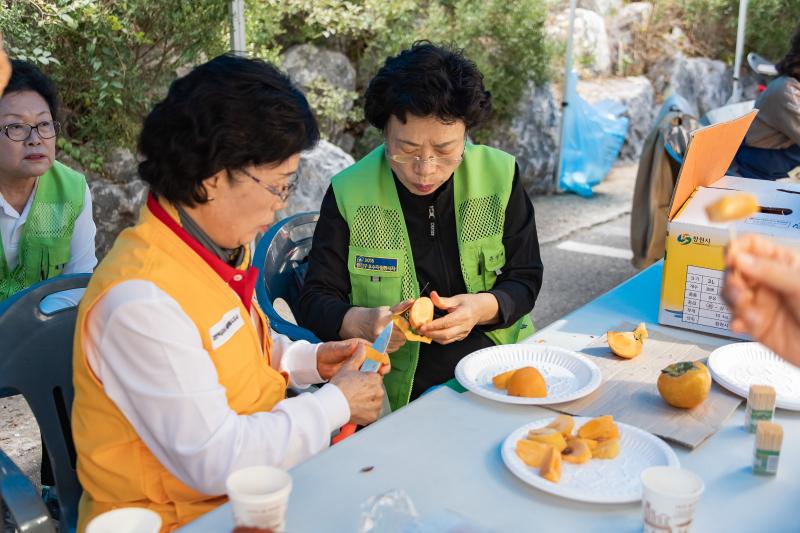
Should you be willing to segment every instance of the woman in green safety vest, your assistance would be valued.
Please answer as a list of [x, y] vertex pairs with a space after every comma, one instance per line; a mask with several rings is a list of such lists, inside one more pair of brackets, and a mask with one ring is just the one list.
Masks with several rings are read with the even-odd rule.
[[[0, 238], [0, 301], [31, 285], [60, 274], [92, 272], [97, 262], [95, 254], [95, 227], [92, 217], [91, 196], [84, 176], [55, 161], [56, 137], [59, 131], [57, 94], [53, 82], [31, 64], [16, 60], [11, 62], [12, 74], [0, 101]], [[48, 310], [76, 304], [80, 297], [80, 291], [68, 291], [44, 301]]]
[[430, 345], [407, 341], [396, 328], [390, 347], [392, 370], [384, 379], [392, 409], [401, 407], [431, 387], [452, 380], [456, 363], [466, 354], [496, 344], [514, 343], [534, 332], [530, 314], [540, 289], [543, 271], [532, 205], [522, 185], [514, 157], [499, 150], [469, 142], [468, 134], [487, 122], [491, 109], [491, 94], [484, 88], [482, 73], [459, 51], [420, 41], [397, 56], [389, 58], [370, 83], [365, 94], [365, 116], [384, 135], [385, 142], [355, 164], [334, 177], [321, 206], [300, 303], [299, 322], [324, 340], [357, 337], [373, 339], [393, 316], [421, 294], [430, 295], [437, 309], [437, 317], [418, 331], [434, 340]]

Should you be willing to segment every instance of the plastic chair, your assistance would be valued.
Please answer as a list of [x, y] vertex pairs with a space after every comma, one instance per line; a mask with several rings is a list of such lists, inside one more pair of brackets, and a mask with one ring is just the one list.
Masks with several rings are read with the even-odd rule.
[[736, 119], [748, 113], [754, 108], [755, 100], [748, 100], [722, 106], [709, 111], [701, 118], [700, 123], [705, 126]]
[[289, 306], [293, 314], [297, 316], [299, 308], [299, 298], [307, 267], [307, 259], [311, 246], [315, 227], [319, 217], [319, 212], [297, 213], [274, 224], [262, 237], [257, 245], [253, 260], [253, 264], [262, 270], [256, 285], [256, 296], [260, 306], [270, 321], [272, 329], [294, 340], [306, 340], [315, 344], [321, 341], [310, 331], [284, 319], [276, 311], [272, 302], [281, 297]]
[[55, 533], [55, 528], [47, 509], [33, 484], [10, 458], [0, 450], [0, 520], [3, 520], [4, 509], [8, 508], [11, 518], [17, 530], [22, 533]]
[[76, 527], [78, 503], [82, 490], [75, 471], [76, 455], [71, 433], [70, 418], [73, 398], [72, 365], [73, 341], [77, 311], [77, 307], [69, 307], [50, 314], [42, 312], [39, 306], [42, 300], [49, 295], [66, 290], [86, 287], [90, 278], [90, 274], [72, 274], [49, 279], [26, 289], [0, 304], [0, 389], [12, 390], [24, 397], [37, 420], [54, 475], [60, 512], [60, 532], [74, 531]]

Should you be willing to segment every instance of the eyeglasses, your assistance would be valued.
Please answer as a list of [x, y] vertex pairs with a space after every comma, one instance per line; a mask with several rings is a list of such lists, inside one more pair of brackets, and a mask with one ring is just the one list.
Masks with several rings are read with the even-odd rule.
[[279, 187], [276, 187], [268, 184], [264, 184], [262, 180], [254, 176], [241, 168], [241, 172], [242, 172], [264, 188], [269, 192], [279, 198], [282, 202], [286, 202], [289, 197], [298, 184], [298, 178], [297, 173], [291, 176], [286, 184]]
[[22, 142], [29, 139], [33, 130], [36, 130], [38, 135], [42, 139], [49, 139], [55, 137], [60, 130], [60, 123], [56, 121], [42, 121], [34, 126], [26, 123], [15, 123], [6, 125], [2, 128], [2, 132], [12, 141]]
[[423, 165], [427, 163], [437, 166], [446, 166], [458, 164], [463, 160], [463, 156], [466, 145], [466, 139], [465, 141], [461, 156], [455, 157], [442, 157], [434, 156], [424, 159], [416, 155], [396, 154], [390, 156], [390, 159], [395, 162], [402, 164], [416, 163]]

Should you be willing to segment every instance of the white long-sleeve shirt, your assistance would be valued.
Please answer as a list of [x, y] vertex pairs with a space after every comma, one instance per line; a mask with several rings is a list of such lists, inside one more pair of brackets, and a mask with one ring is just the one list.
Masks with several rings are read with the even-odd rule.
[[[70, 258], [63, 271], [64, 274], [81, 273], [92, 273], [97, 263], [95, 252], [95, 241], [96, 229], [92, 216], [92, 199], [88, 185], [85, 192], [83, 209], [76, 219], [70, 243]], [[19, 247], [22, 231], [27, 220], [38, 185], [38, 179], [21, 213], [19, 213], [0, 193], [0, 236], [2, 240], [3, 250], [8, 267], [11, 271], [18, 265], [19, 255]], [[83, 293], [83, 289], [75, 289], [50, 296], [42, 304], [42, 308], [46, 311], [53, 311], [60, 308], [77, 305]]]
[[[272, 411], [239, 416], [229, 407], [224, 388], [219, 382], [215, 366], [203, 345], [197, 328], [173, 298], [149, 281], [131, 280], [116, 285], [99, 300], [87, 317], [85, 348], [90, 368], [102, 383], [105, 392], [129, 421], [139, 436], [165, 468], [187, 485], [203, 493], [215, 495], [225, 493], [225, 480], [232, 471], [251, 465], [271, 465], [288, 469], [328, 447], [331, 432], [348, 422], [351, 414], [346, 398], [336, 385], [327, 384], [315, 393], [305, 393], [278, 403]], [[304, 341], [294, 342], [272, 331], [271, 365], [277, 370], [287, 372], [293, 386], [303, 388], [322, 381], [316, 366], [316, 346]]]

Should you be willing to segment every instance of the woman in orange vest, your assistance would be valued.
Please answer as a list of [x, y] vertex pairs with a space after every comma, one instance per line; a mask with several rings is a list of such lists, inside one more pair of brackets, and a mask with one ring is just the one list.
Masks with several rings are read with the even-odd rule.
[[[290, 340], [271, 331], [252, 294], [258, 272], [250, 263], [249, 243], [269, 226], [293, 189], [300, 152], [315, 145], [319, 131], [304, 95], [268, 63], [227, 55], [213, 59], [172, 84], [167, 95], [146, 118], [138, 145], [143, 159], [138, 170], [152, 191], [137, 225], [122, 232], [94, 274], [79, 308], [74, 347], [74, 398], [72, 420], [79, 478], [84, 490], [79, 513], [79, 532], [97, 514], [121, 506], [147, 507], [159, 513], [167, 532], [224, 503], [226, 476], [240, 468], [255, 465], [291, 467], [328, 447], [331, 431], [348, 422], [365, 425], [377, 419], [383, 399], [381, 375], [360, 373], [357, 368], [364, 357], [363, 341], [353, 340], [314, 345]], [[328, 380], [320, 390], [285, 400], [286, 384], [301, 387]]]

